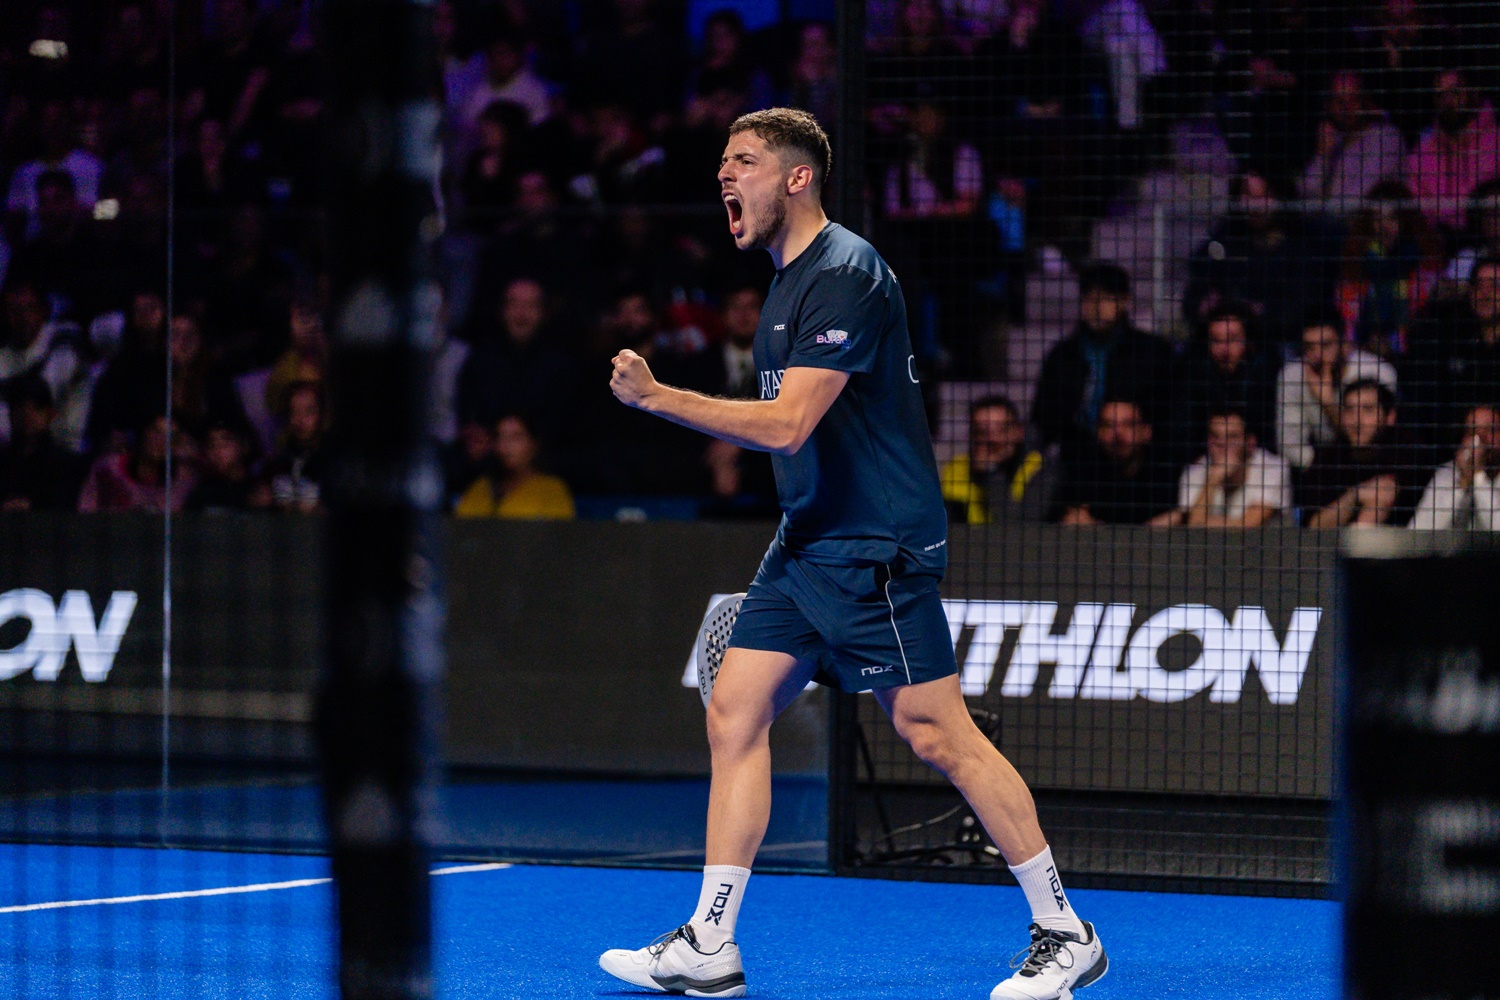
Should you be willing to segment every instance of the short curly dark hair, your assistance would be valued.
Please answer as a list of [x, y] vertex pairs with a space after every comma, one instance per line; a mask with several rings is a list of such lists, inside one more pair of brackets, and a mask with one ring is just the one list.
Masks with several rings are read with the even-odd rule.
[[832, 162], [831, 148], [827, 134], [812, 114], [798, 108], [778, 107], [743, 114], [730, 125], [729, 132], [730, 137], [745, 132], [754, 132], [779, 156], [782, 150], [792, 150], [804, 157], [814, 171], [813, 188], [820, 193], [825, 181], [831, 172]]

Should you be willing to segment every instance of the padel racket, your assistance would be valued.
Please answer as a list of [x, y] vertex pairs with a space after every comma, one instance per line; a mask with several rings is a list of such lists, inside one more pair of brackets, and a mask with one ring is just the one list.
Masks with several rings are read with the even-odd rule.
[[737, 593], [724, 598], [710, 608], [700, 627], [697, 654], [697, 666], [698, 684], [703, 703], [707, 707], [717, 675], [722, 663], [745, 593]]

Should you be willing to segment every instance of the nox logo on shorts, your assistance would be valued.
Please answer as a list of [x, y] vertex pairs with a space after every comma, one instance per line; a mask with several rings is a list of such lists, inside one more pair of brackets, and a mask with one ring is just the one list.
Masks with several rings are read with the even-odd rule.
[[89, 593], [79, 590], [66, 591], [57, 606], [45, 591], [27, 588], [0, 593], [0, 628], [17, 619], [28, 619], [30, 628], [24, 639], [11, 648], [0, 648], [0, 681], [12, 679], [30, 670], [38, 681], [57, 681], [70, 647], [75, 650], [83, 678], [90, 682], [103, 682], [107, 677], [137, 603], [135, 592], [117, 591], [112, 594], [101, 618], [96, 623]]
[[865, 667], [860, 670], [862, 676], [877, 675], [894, 672], [895, 670], [893, 664], [879, 667]]
[[[955, 644], [967, 632], [970, 639], [961, 669], [961, 686], [966, 695], [984, 694], [999, 670], [1002, 696], [1020, 698], [1032, 695], [1043, 663], [1055, 668], [1047, 693], [1050, 698], [1119, 701], [1140, 697], [1153, 702], [1180, 702], [1207, 691], [1209, 703], [1239, 703], [1252, 666], [1269, 701], [1278, 706], [1296, 704], [1323, 611], [1317, 607], [1294, 608], [1280, 636], [1262, 607], [1242, 606], [1228, 616], [1209, 605], [1181, 604], [1156, 611], [1135, 627], [1136, 605], [1129, 603], [1076, 603], [1067, 630], [1054, 634], [1059, 604], [1045, 601], [949, 601], [943, 603]], [[1163, 667], [1159, 654], [1168, 641], [1187, 634], [1197, 639], [1197, 658], [1175, 670]], [[1016, 642], [1007, 663], [999, 663], [1007, 632], [1016, 631]]]
[[760, 395], [761, 400], [772, 400], [778, 397], [785, 370], [764, 370], [758, 372]]

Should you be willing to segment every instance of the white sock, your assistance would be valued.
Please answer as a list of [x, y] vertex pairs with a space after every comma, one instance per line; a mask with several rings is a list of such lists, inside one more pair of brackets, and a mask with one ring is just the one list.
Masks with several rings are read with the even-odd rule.
[[751, 869], [726, 865], [714, 865], [704, 867], [704, 877], [699, 900], [690, 923], [700, 948], [704, 952], [714, 952], [725, 942], [734, 940], [735, 925], [746, 885], [751, 873]]
[[1062, 887], [1049, 846], [1031, 860], [1010, 868], [1024, 892], [1031, 909], [1034, 922], [1044, 929], [1063, 930], [1083, 937], [1084, 931], [1081, 922], [1073, 910]]

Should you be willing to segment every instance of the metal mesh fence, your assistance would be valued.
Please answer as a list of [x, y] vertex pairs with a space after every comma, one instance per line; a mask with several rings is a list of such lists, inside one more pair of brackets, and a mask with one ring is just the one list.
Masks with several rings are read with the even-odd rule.
[[[1326, 843], [1333, 783], [1332, 528], [1491, 528], [1497, 390], [1490, 206], [1500, 165], [1492, 114], [1494, 5], [1014, 3], [1002, 10], [919, 1], [867, 5], [863, 226], [903, 279], [916, 351], [930, 377], [930, 411], [954, 533], [946, 603], [972, 714], [1034, 785], [1044, 826], [1073, 880], [1323, 893], [1332, 880]], [[844, 816], [843, 864], [858, 871], [943, 867], [980, 879], [1004, 870], [960, 799], [915, 760], [864, 697], [847, 720], [860, 751], [842, 761], [854, 807]]]
[[[713, 199], [713, 170], [733, 115], [777, 102], [812, 108], [833, 134], [832, 216], [871, 240], [900, 276], [952, 528], [944, 603], [974, 719], [1027, 777], [1069, 883], [1323, 894], [1332, 883], [1326, 845], [1334, 783], [1333, 527], [1492, 530], [1500, 494], [1500, 127], [1495, 123], [1497, 4], [918, 0], [714, 4], [488, 3], [435, 3], [447, 108], [442, 232], [432, 232], [443, 288], [432, 435], [443, 450], [453, 597], [450, 782], [438, 848], [447, 855], [690, 864], [701, 849], [701, 708], [682, 669], [703, 603], [748, 581], [777, 512], [767, 463], [617, 406], [603, 362], [622, 345], [652, 350], [662, 377], [726, 396], [746, 393], [746, 357], [771, 267], [730, 249]], [[0, 397], [0, 836], [14, 852], [9, 906], [141, 893], [175, 877], [158, 854], [124, 869], [46, 856], [37, 843], [310, 852], [323, 845], [313, 748], [315, 661], [323, 644], [320, 503], [328, 283], [318, 146], [326, 84], [320, 3], [112, 4], [105, 23], [88, 3], [31, 3], [0, 27], [0, 165], [7, 179]], [[780, 862], [874, 875], [1007, 879], [1004, 866], [955, 793], [901, 744], [869, 696], [841, 700], [830, 747], [821, 700], [803, 700], [777, 729], [778, 811], [769, 842]], [[514, 526], [505, 493], [516, 437], [548, 485], [519, 516], [700, 524]], [[106, 923], [106, 970], [136, 969], [151, 995], [164, 969], [133, 925]], [[45, 939], [14, 937], [5, 976], [23, 976], [39, 941], [65, 955], [80, 924], [63, 922]], [[248, 952], [240, 969], [276, 984], [328, 971]], [[252, 882], [263, 872], [199, 859], [195, 884]], [[607, 632], [588, 623], [605, 604], [624, 606], [633, 631]], [[646, 817], [628, 777], [675, 804]], [[570, 801], [584, 793], [610, 803], [588, 827]], [[164, 523], [168, 480], [194, 510]], [[195, 938], [187, 966], [212, 971]], [[305, 918], [272, 906], [271, 927]]]

